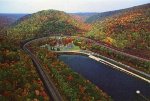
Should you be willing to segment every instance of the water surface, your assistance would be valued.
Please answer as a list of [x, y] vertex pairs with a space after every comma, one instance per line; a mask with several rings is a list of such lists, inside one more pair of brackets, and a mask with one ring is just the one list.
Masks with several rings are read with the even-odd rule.
[[140, 90], [142, 95], [143, 95], [149, 99], [150, 99], [150, 84], [142, 80], [132, 76], [128, 75], [127, 74], [114, 69], [112, 67], [108, 66], [96, 61], [89, 58], [89, 57], [78, 55], [63, 55], [59, 56], [59, 59], [63, 61], [67, 64], [68, 64], [71, 69], [72, 67], [72, 70], [80, 74], [84, 77], [89, 80], [100, 88], [113, 98], [116, 101], [145, 101], [142, 97], [136, 94], [136, 90]]

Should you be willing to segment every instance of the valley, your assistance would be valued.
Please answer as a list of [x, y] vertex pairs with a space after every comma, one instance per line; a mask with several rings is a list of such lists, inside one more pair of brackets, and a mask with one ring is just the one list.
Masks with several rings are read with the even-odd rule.
[[[66, 12], [52, 9], [39, 11], [32, 14], [0, 14], [0, 100], [3, 101], [23, 101], [21, 100], [30, 101], [72, 101], [149, 101], [150, 97], [149, 91], [150, 89], [150, 34], [150, 3], [123, 9], [99, 13], [99, 12], [68, 13]], [[139, 89], [141, 92], [142, 96], [136, 93]]]

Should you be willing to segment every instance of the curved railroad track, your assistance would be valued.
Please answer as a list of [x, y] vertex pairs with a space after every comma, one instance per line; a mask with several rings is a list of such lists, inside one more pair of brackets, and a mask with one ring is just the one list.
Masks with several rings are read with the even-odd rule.
[[[45, 87], [48, 93], [48, 94], [53, 101], [63, 101], [63, 99], [57, 89], [53, 83], [51, 79], [48, 75], [45, 70], [44, 71], [39, 61], [35, 55], [27, 48], [27, 45], [35, 41], [39, 41], [44, 39], [48, 37], [41, 37], [43, 38], [33, 39], [31, 40], [22, 45], [22, 49], [29, 55], [32, 60], [34, 65], [36, 68], [36, 69], [40, 76], [41, 80], [42, 80]], [[101, 44], [95, 41], [85, 37], [71, 36], [68, 37], [73, 37], [84, 38], [89, 41], [93, 42], [97, 45], [99, 45], [109, 49], [115, 52], [117, 52], [126, 56], [130, 56], [130, 57], [138, 59], [143, 61], [147, 61], [150, 62], [150, 60], [139, 57], [126, 53], [119, 51], [115, 49], [113, 49], [107, 46]], [[49, 36], [51, 37], [60, 36], [58, 35], [51, 35], [53, 36]], [[148, 77], [146, 73], [146, 75], [148, 78], [149, 76], [148, 74]], [[139, 72], [140, 74], [142, 73], [140, 72]]]
[[34, 40], [32, 40], [26, 43], [22, 46], [22, 49], [29, 55], [33, 62], [34, 66], [35, 66], [38, 73], [43, 83], [48, 94], [50, 98], [50, 101], [52, 100], [53, 101], [63, 101], [63, 99], [57, 89], [53, 83], [51, 79], [48, 75], [45, 70], [44, 71], [39, 61], [36, 57], [26, 46], [32, 42], [36, 40], [38, 39], [36, 39]]

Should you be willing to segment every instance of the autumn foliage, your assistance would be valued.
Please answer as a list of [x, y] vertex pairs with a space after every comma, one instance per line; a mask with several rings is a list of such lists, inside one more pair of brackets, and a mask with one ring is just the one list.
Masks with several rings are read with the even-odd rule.
[[144, 55], [143, 57], [150, 58], [149, 51], [150, 53], [150, 16], [150, 4], [147, 4], [143, 5], [126, 9], [121, 12], [114, 15], [106, 18], [102, 20], [100, 20], [93, 24], [93, 28], [92, 29], [87, 35], [89, 37], [98, 41], [100, 41], [105, 43], [108, 45], [122, 49], [127, 52], [129, 52], [132, 54], [141, 56]]
[[[61, 94], [66, 101], [74, 100], [85, 101], [98, 100], [107, 101], [111, 101], [111, 98], [105, 93], [98, 88], [88, 80], [87, 80], [78, 74], [74, 72], [64, 63], [58, 59], [58, 54], [54, 52], [52, 52], [46, 48], [40, 47], [40, 45], [47, 44], [51, 44], [50, 41], [48, 40], [53, 40], [49, 38], [48, 38], [41, 41], [32, 42], [28, 47], [32, 47], [37, 50], [33, 52], [39, 58], [40, 62], [42, 65], [44, 70], [46, 70], [50, 77], [53, 81], [55, 85], [58, 89]], [[70, 38], [65, 37], [67, 38], [63, 38], [63, 43], [66, 44], [69, 42], [72, 42], [73, 40], [70, 36]], [[51, 42], [53, 43], [54, 40], [52, 41]]]
[[39, 76], [36, 71], [34, 66], [33, 66], [32, 62], [28, 56], [21, 50], [17, 47], [15, 47], [9, 38], [2, 36], [0, 41], [0, 100], [3, 101], [14, 101], [31, 100], [35, 100], [48, 101], [49, 99], [49, 97], [47, 95], [43, 86], [43, 84], [39, 77]]

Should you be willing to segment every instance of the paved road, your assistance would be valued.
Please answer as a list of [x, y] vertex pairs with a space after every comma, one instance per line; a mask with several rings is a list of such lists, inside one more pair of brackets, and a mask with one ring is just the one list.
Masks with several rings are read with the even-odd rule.
[[48, 94], [49, 95], [51, 99], [49, 100], [56, 101], [63, 101], [63, 99], [57, 89], [54, 85], [51, 79], [46, 72], [47, 71], [44, 71], [39, 61], [36, 57], [26, 46], [31, 43], [33, 43], [31, 42], [36, 40], [31, 40], [33, 41], [30, 41], [26, 43], [23, 45], [23, 49], [31, 58], [35, 67], [36, 67], [36, 69], [40, 76], [41, 80], [42, 80], [46, 90], [47, 90]]
[[[107, 48], [111, 50], [119, 53], [124, 55], [129, 56], [133, 58], [135, 58], [141, 60], [150, 62], [150, 60], [149, 60], [139, 57], [132, 55], [122, 52], [119, 51], [111, 48], [107, 46], [103, 45], [102, 45], [99, 43], [95, 41], [85, 37], [71, 36], [67, 35], [70, 37], [77, 37], [79, 40], [79, 38], [83, 38], [96, 44]], [[125, 65], [116, 61], [109, 58], [103, 56], [96, 53], [93, 53], [97, 56], [99, 56], [112, 61], [113, 62], [114, 62], [123, 66], [133, 71], [138, 72], [138, 73], [143, 75], [149, 78], [150, 78], [150, 75], [141, 71], [135, 69], [130, 67], [130, 66]], [[32, 43], [34, 41], [38, 41], [48, 38], [46, 37], [42, 37], [44, 38], [40, 38], [32, 40]], [[55, 38], [54, 37], [57, 35], [51, 35], [53, 36], [49, 36], [51, 37]], [[66, 37], [68, 36], [63, 36]], [[58, 36], [59, 38], [59, 35]]]
[[127, 56], [140, 60], [150, 62], [150, 60], [140, 57], [133, 55], [123, 52], [120, 51], [112, 48], [108, 46], [102, 44], [94, 40], [90, 39], [86, 37], [80, 37], [78, 38], [83, 38], [88, 40], [96, 44], [97, 45], [101, 46], [113, 51], [123, 55]]
[[[54, 85], [51, 80], [47, 74], [42, 68], [42, 67], [39, 62], [35, 55], [33, 54], [32, 53], [26, 46], [27, 45], [30, 43], [34, 42], [35, 41], [39, 41], [44, 39], [48, 37], [42, 37], [44, 38], [40, 38], [32, 40], [28, 42], [23, 45], [23, 50], [27, 52], [27, 53], [31, 58], [41, 78], [49, 94], [54, 101], [61, 101], [63, 100], [61, 96]], [[133, 58], [134, 58], [144, 61], [150, 61], [150, 60], [149, 60], [139, 57], [129, 54], [119, 51], [115, 49], [113, 49], [107, 46], [101, 44], [95, 41], [88, 38], [82, 37], [77, 37], [80, 38], [85, 38], [85, 39], [90, 41], [96, 44], [97, 45], [99, 45], [107, 48], [113, 51], [124, 55], [129, 56]], [[50, 36], [53, 37], [55, 36]], [[76, 37], [78, 36], [73, 36]], [[149, 75], [148, 76], [149, 78]]]

